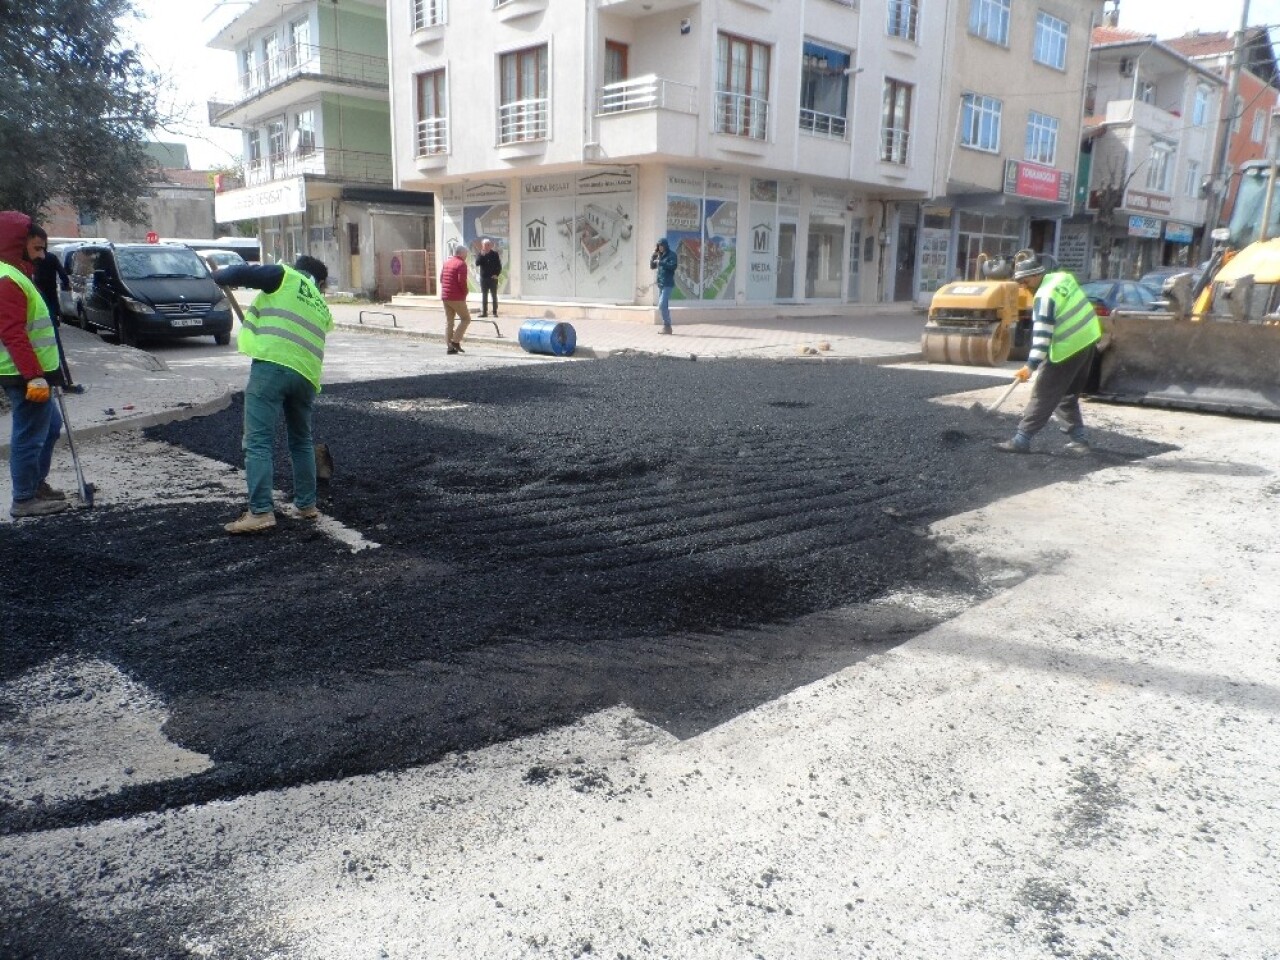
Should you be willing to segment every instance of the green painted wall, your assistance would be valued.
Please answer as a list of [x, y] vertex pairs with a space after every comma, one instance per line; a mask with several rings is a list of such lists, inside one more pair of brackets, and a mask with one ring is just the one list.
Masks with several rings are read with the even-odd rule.
[[391, 154], [390, 108], [388, 103], [334, 95], [324, 95], [321, 105], [325, 147], [385, 154]]
[[318, 42], [322, 46], [386, 59], [388, 44], [385, 8], [346, 0], [340, 0], [336, 5], [326, 2], [319, 4], [318, 11], [320, 36]]

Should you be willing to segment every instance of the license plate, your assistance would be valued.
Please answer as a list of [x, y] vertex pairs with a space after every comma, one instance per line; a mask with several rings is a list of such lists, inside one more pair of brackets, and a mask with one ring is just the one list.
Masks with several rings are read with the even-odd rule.
[[201, 326], [203, 323], [203, 319], [198, 317], [175, 317], [170, 320], [171, 326], [176, 327], [182, 327]]

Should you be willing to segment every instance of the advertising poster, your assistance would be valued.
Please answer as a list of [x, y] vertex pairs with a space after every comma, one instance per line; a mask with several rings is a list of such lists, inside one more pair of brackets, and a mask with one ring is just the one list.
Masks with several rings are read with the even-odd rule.
[[479, 272], [475, 265], [476, 259], [481, 252], [481, 241], [486, 238], [491, 240], [503, 263], [503, 271], [500, 275], [498, 290], [503, 293], [507, 292], [507, 287], [510, 226], [510, 203], [503, 202], [491, 205], [468, 205], [463, 207], [462, 228], [462, 239], [469, 249], [470, 253], [468, 264], [468, 288], [473, 292], [479, 291]]
[[776, 202], [753, 201], [749, 207], [750, 212], [749, 239], [750, 246], [747, 263], [746, 296], [749, 301], [772, 301], [776, 296]]
[[704, 204], [703, 272], [701, 298], [708, 300], [735, 300], [736, 246], [738, 215], [738, 204], [736, 200], [707, 199]]
[[463, 218], [463, 208], [461, 203], [443, 205], [440, 210], [442, 243], [438, 254], [434, 280], [438, 284], [441, 269], [455, 244], [464, 243]]

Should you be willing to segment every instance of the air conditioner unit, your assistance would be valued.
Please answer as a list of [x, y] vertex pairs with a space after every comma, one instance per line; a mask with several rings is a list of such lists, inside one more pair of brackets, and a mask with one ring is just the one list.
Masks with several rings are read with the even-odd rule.
[[1126, 57], [1119, 60], [1119, 72], [1120, 76], [1128, 78], [1134, 75], [1136, 63], [1134, 59]]

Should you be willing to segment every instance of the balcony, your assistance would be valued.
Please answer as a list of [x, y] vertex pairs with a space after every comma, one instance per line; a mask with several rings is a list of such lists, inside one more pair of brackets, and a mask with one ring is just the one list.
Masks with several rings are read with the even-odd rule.
[[834, 140], [845, 140], [847, 128], [846, 117], [828, 114], [808, 109], [801, 108], [799, 119], [799, 125], [802, 132], [817, 137]]
[[497, 139], [500, 155], [507, 159], [532, 156], [545, 152], [549, 131], [550, 101], [546, 98], [536, 98], [502, 104], [499, 109]]
[[437, 117], [420, 120], [417, 125], [415, 165], [420, 172], [441, 167], [447, 163], [449, 151], [449, 126], [447, 117]]
[[304, 153], [281, 154], [246, 163], [244, 170], [245, 185], [250, 187], [301, 175], [350, 183], [389, 185], [392, 181], [391, 156], [384, 154], [330, 148]]
[[442, 39], [448, 18], [448, 9], [447, 0], [413, 0], [412, 13], [412, 37], [415, 45], [425, 45]]
[[[272, 96], [287, 86], [302, 83], [314, 84], [319, 89], [305, 91], [304, 96], [328, 88], [353, 92], [365, 91], [386, 100], [389, 83], [388, 63], [385, 58], [377, 57], [313, 45], [295, 45], [240, 75], [238, 91], [233, 95], [220, 97], [209, 103], [211, 125], [236, 127], [245, 124], [251, 112], [245, 109], [251, 103], [255, 105], [252, 115], [257, 116], [286, 102], [285, 98]], [[300, 92], [292, 91], [289, 100], [296, 100]]]
[[769, 104], [766, 99], [727, 91], [717, 91], [715, 103], [715, 133], [723, 135], [715, 145], [721, 149], [733, 153], [743, 153], [762, 157], [767, 150], [769, 133]]
[[884, 127], [881, 134], [881, 145], [879, 158], [882, 162], [905, 166], [910, 163], [910, 155], [911, 133], [907, 128]]
[[698, 135], [698, 96], [696, 87], [650, 74], [603, 86], [598, 97], [597, 128], [598, 149], [602, 158], [617, 159], [658, 154], [689, 156], [695, 154]]

